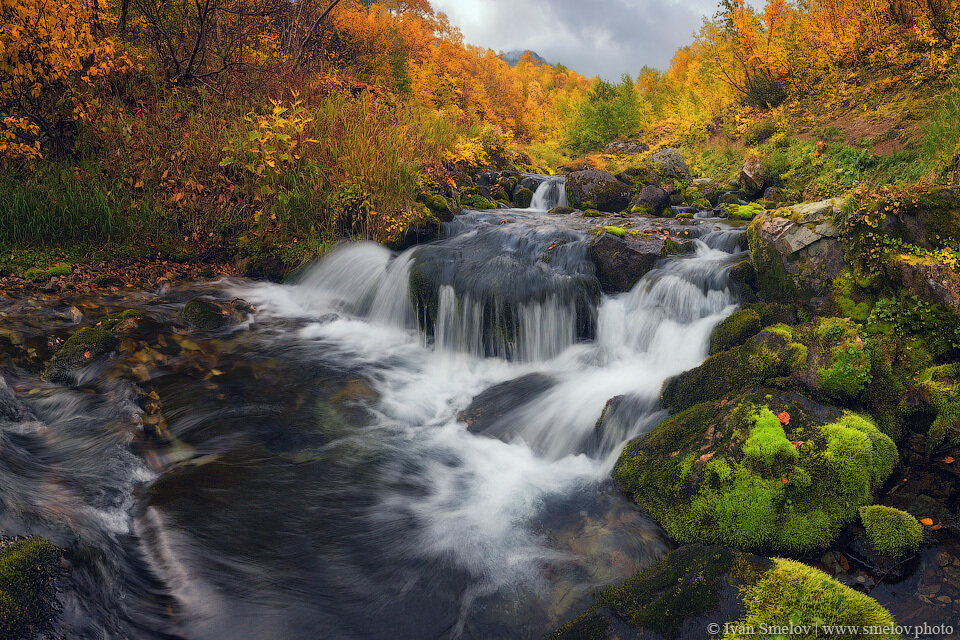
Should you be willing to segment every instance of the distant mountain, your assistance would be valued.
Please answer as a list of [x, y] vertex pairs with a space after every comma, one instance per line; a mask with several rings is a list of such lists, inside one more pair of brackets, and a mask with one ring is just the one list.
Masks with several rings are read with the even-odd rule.
[[512, 50], [502, 54], [499, 57], [505, 61], [511, 66], [516, 65], [524, 55], [529, 52], [531, 55], [534, 61], [549, 65], [547, 61], [536, 52], [528, 50]]

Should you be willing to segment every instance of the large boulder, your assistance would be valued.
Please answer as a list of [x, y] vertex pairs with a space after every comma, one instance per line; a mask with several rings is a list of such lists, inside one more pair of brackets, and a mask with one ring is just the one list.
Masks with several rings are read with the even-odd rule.
[[767, 187], [771, 186], [771, 179], [763, 164], [762, 160], [759, 156], [751, 155], [745, 161], [740, 171], [739, 182], [741, 189], [751, 198], [760, 196]]
[[692, 177], [690, 170], [679, 150], [675, 148], [669, 148], [656, 152], [647, 158], [647, 164], [654, 166], [659, 175], [664, 178], [669, 178], [686, 181], [690, 181]]
[[635, 140], [618, 140], [609, 143], [603, 147], [602, 153], [607, 154], [614, 154], [618, 155], [627, 154], [636, 154], [643, 153], [649, 150], [649, 145], [643, 142]]
[[626, 209], [630, 203], [631, 193], [631, 188], [608, 172], [590, 169], [570, 173], [567, 177], [566, 184], [568, 202], [572, 206], [583, 209], [595, 209], [611, 213], [617, 213]]
[[658, 186], [650, 185], [644, 187], [640, 193], [631, 203], [631, 210], [659, 216], [669, 207], [671, 201], [670, 196], [665, 190]]
[[899, 460], [896, 445], [868, 417], [844, 411], [791, 392], [756, 386], [746, 392], [727, 395], [718, 402], [703, 402], [666, 420], [653, 431], [629, 443], [617, 463], [613, 476], [618, 485], [650, 514], [678, 541], [726, 544], [747, 550], [768, 549], [798, 553], [829, 546], [844, 526], [856, 518], [859, 507], [872, 504], [873, 492], [888, 478]]
[[[842, 584], [817, 569], [793, 560], [767, 558], [723, 547], [692, 544], [675, 549], [652, 566], [635, 574], [622, 584], [609, 587], [599, 593], [595, 605], [556, 631], [550, 638], [557, 640], [663, 639], [706, 640], [719, 637], [730, 638], [750, 637], [755, 630], [805, 625], [873, 626], [879, 629], [896, 627], [894, 616], [868, 596]], [[899, 637], [893, 634], [877, 634], [877, 638], [892, 640]], [[749, 629], [745, 637], [736, 634]]]
[[665, 237], [660, 234], [634, 234], [613, 227], [612, 232], [604, 230], [592, 242], [589, 249], [589, 257], [593, 261], [602, 290], [608, 293], [624, 292], [629, 290], [648, 272], [656, 266], [658, 260], [667, 255], [684, 250], [684, 246], [674, 240]]
[[758, 292], [763, 299], [775, 302], [803, 302], [815, 310], [820, 310], [829, 300], [833, 281], [845, 267], [844, 253], [833, 218], [840, 210], [842, 200], [833, 199], [819, 202], [802, 204], [758, 215], [748, 229], [749, 246], [756, 273]]

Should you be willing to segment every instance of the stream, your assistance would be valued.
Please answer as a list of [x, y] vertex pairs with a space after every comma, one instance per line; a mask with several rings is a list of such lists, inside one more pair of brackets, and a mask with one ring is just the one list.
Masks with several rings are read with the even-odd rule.
[[[534, 209], [466, 212], [445, 227], [443, 239], [396, 254], [373, 243], [345, 244], [283, 285], [234, 279], [69, 299], [36, 295], [1, 303], [0, 348], [8, 350], [0, 381], [0, 532], [41, 535], [71, 550], [58, 630], [67, 638], [294, 638], [540, 638], [588, 603], [597, 588], [620, 580], [660, 558], [671, 546], [661, 529], [613, 487], [609, 474], [624, 444], [664, 419], [657, 402], [662, 381], [704, 360], [711, 330], [738, 305], [727, 283], [727, 269], [741, 257], [740, 231], [715, 221], [691, 226], [697, 252], [665, 259], [626, 294], [602, 295], [587, 252], [590, 236], [582, 219], [543, 213], [563, 193], [538, 193]], [[49, 335], [64, 337], [106, 312], [133, 308], [144, 315], [115, 358], [88, 366], [73, 386], [45, 382], [29, 369], [48, 349]], [[187, 325], [178, 314], [197, 295], [223, 302], [240, 297], [256, 308], [243, 319], [206, 332]], [[597, 425], [607, 401], [617, 395], [625, 398]]]

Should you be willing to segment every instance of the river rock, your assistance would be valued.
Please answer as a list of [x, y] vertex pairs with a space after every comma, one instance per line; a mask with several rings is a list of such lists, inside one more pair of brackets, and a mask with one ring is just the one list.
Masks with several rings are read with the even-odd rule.
[[845, 525], [857, 519], [859, 507], [873, 503], [873, 492], [883, 484], [898, 462], [897, 446], [871, 419], [824, 404], [790, 391], [758, 386], [744, 392], [725, 395], [720, 402], [702, 402], [666, 420], [651, 432], [627, 444], [612, 474], [618, 485], [661, 524], [677, 541], [725, 544], [746, 550], [767, 549], [797, 553], [828, 547]]
[[95, 362], [99, 362], [109, 355], [115, 353], [119, 344], [118, 340], [111, 332], [99, 327], [85, 327], [75, 333], [61, 345], [59, 349], [53, 356], [42, 376], [49, 381], [70, 383], [74, 381], [80, 371]]
[[[635, 639], [658, 640], [678, 638], [685, 640], [707, 640], [720, 637], [728, 625], [731, 634], [748, 627], [745, 618], [754, 629], [780, 627], [795, 619], [806, 625], [811, 619], [825, 625], [894, 627], [893, 615], [871, 598], [844, 585], [817, 569], [793, 560], [768, 558], [720, 546], [692, 544], [677, 548], [652, 565], [629, 578], [622, 584], [609, 587], [598, 593], [594, 606], [550, 635], [552, 640], [614, 640]], [[749, 592], [758, 595], [748, 602], [743, 596]], [[885, 640], [893, 640], [894, 635], [877, 635]], [[784, 622], [784, 612], [789, 612], [792, 617]]]
[[469, 432], [477, 434], [481, 433], [494, 437], [504, 437], [511, 425], [503, 425], [500, 420], [520, 406], [529, 402], [557, 384], [555, 379], [547, 375], [539, 373], [532, 373], [491, 387], [473, 398], [469, 406], [458, 414], [458, 420], [466, 424]]
[[21, 404], [14, 393], [9, 387], [4, 377], [0, 374], [0, 420], [19, 421], [24, 413], [23, 408]]
[[636, 154], [643, 153], [649, 150], [649, 145], [643, 142], [636, 140], [618, 140], [609, 143], [603, 147], [602, 153], [607, 154], [615, 154], [619, 155], [626, 154]]
[[833, 223], [833, 216], [840, 211], [842, 200], [835, 199], [802, 204], [758, 215], [748, 229], [751, 257], [756, 271], [758, 292], [764, 300], [776, 302], [802, 301], [816, 311], [828, 304], [833, 281], [846, 265], [838, 231]]
[[417, 245], [433, 241], [440, 237], [440, 225], [438, 220], [434, 219], [427, 219], [406, 227], [397, 241], [389, 245], [392, 250], [399, 251], [403, 251]]
[[659, 234], [642, 235], [636, 236], [627, 233], [620, 237], [603, 231], [590, 245], [589, 256], [595, 265], [602, 290], [609, 293], [629, 291], [647, 272], [654, 268], [660, 258], [666, 256], [669, 252], [667, 241]]
[[671, 199], [669, 194], [664, 190], [657, 186], [650, 185], [643, 188], [640, 194], [635, 198], [631, 204], [631, 209], [638, 208], [647, 213], [659, 216], [670, 206]]
[[743, 191], [751, 198], [758, 196], [770, 185], [770, 178], [763, 165], [762, 159], [759, 156], [751, 155], [746, 160], [742, 166], [740, 173], [740, 184]]
[[617, 213], [626, 209], [629, 205], [631, 194], [631, 188], [608, 172], [590, 169], [570, 173], [567, 177], [566, 184], [568, 202], [572, 206], [583, 209], [596, 209], [610, 213]]
[[647, 163], [654, 166], [661, 177], [687, 181], [691, 180], [691, 173], [688, 166], [679, 150], [675, 148], [669, 148], [656, 152], [647, 158]]

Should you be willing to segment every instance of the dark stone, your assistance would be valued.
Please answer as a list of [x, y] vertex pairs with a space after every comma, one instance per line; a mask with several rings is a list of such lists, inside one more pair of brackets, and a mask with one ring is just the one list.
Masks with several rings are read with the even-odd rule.
[[458, 420], [465, 423], [471, 433], [487, 435], [493, 437], [503, 437], [512, 426], [501, 424], [502, 418], [524, 404], [534, 399], [554, 386], [556, 382], [552, 377], [538, 373], [532, 373], [491, 387], [473, 398], [469, 406], [458, 414]]
[[434, 220], [426, 220], [419, 224], [408, 226], [403, 232], [399, 240], [389, 246], [396, 251], [403, 251], [417, 245], [433, 241], [440, 237], [440, 226], [438, 221]]
[[524, 209], [529, 208], [534, 196], [534, 192], [529, 189], [520, 188], [517, 193], [514, 200], [517, 207]]
[[237, 265], [238, 274], [242, 277], [257, 280], [265, 280], [278, 283], [282, 281], [286, 275], [288, 270], [286, 266], [280, 258], [272, 255], [256, 255], [240, 259]]
[[628, 207], [631, 195], [631, 188], [608, 172], [589, 169], [570, 173], [567, 177], [566, 183], [568, 199], [571, 206], [586, 209], [592, 208], [611, 213], [621, 212]]
[[628, 234], [620, 237], [604, 232], [599, 235], [590, 245], [589, 256], [595, 265], [602, 290], [608, 293], [629, 291], [645, 274], [655, 267], [658, 260], [667, 254], [666, 240], [659, 234], [633, 236]]
[[770, 184], [771, 180], [765, 169], [761, 158], [757, 156], [749, 156], [741, 168], [740, 177], [740, 185], [744, 192], [751, 198], [759, 196]]
[[645, 208], [649, 213], [659, 216], [670, 206], [671, 199], [669, 194], [664, 190], [657, 186], [650, 185], [643, 188], [641, 192], [634, 200], [631, 204], [631, 207], [638, 207]]
[[602, 153], [607, 154], [636, 154], [643, 153], [649, 150], [649, 145], [643, 142], [636, 140], [619, 140], [609, 143], [603, 147]]

